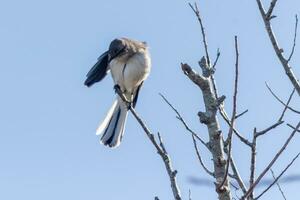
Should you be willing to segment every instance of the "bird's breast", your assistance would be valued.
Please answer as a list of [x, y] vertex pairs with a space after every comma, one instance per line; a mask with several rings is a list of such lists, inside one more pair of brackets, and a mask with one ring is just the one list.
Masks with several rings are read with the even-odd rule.
[[115, 59], [110, 62], [110, 68], [115, 84], [118, 84], [121, 88], [121, 89], [125, 90], [129, 92], [133, 92], [141, 83], [143, 81], [146, 79], [150, 71], [151, 65], [150, 57], [148, 53], [146, 52], [138, 52], [133, 55], [126, 60], [122, 59]]

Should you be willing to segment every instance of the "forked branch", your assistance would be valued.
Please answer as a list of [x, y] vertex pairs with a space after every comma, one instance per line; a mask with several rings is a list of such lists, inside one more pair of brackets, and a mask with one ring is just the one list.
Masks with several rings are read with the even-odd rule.
[[127, 104], [129, 109], [135, 118], [141, 126], [149, 139], [153, 145], [156, 149], [158, 154], [159, 154], [165, 165], [167, 173], [168, 173], [171, 184], [171, 187], [173, 194], [175, 200], [182, 200], [179, 188], [176, 180], [177, 170], [173, 169], [170, 157], [167, 152], [164, 145], [161, 137], [159, 133], [158, 132], [159, 143], [156, 141], [155, 136], [151, 132], [142, 119], [137, 113], [134, 108], [130, 105], [125, 97], [119, 87], [116, 87], [116, 93], [118, 94], [125, 104]]

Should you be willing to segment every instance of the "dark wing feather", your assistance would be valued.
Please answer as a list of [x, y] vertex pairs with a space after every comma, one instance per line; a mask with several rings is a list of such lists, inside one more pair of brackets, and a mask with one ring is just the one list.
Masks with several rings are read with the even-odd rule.
[[86, 76], [87, 76], [87, 79], [85, 80], [84, 84], [89, 87], [95, 83], [100, 81], [106, 76], [108, 69], [107, 71], [108, 63], [108, 51], [107, 51], [101, 55], [98, 59], [97, 63], [93, 66]]
[[135, 108], [137, 102], [140, 89], [142, 87], [143, 83], [143, 81], [138, 87], [135, 94], [133, 101], [133, 107]]

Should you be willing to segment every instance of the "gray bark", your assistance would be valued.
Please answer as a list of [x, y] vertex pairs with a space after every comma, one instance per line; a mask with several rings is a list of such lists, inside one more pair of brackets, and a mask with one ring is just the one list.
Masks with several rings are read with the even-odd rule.
[[182, 64], [182, 69], [185, 75], [192, 81], [201, 89], [205, 106], [205, 112], [199, 112], [198, 115], [200, 119], [200, 122], [206, 125], [208, 130], [209, 138], [209, 148], [212, 155], [214, 167], [214, 173], [216, 181], [215, 183], [216, 187], [216, 191], [220, 200], [231, 200], [231, 196], [228, 178], [225, 182], [223, 187], [219, 187], [223, 180], [225, 174], [226, 168], [226, 161], [224, 152], [223, 148], [224, 146], [221, 132], [217, 116], [217, 111], [219, 106], [224, 99], [224, 95], [218, 99], [216, 99], [211, 81], [211, 75], [213, 71], [208, 65], [204, 56], [199, 63], [202, 70], [202, 76], [196, 72], [187, 64]]

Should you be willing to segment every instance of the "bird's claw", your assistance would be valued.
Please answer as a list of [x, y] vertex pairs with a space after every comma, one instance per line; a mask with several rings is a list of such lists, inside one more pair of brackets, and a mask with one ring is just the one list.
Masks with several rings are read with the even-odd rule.
[[132, 102], [128, 102], [127, 100], [126, 104], [127, 102], [127, 108], [129, 111], [132, 107]]
[[121, 92], [121, 89], [119, 85], [117, 84], [115, 85], [113, 86], [115, 87], [113, 87], [115, 91], [115, 93], [117, 93]]
[[117, 93], [125, 103], [126, 105], [128, 110], [130, 110], [132, 107], [132, 102], [128, 101], [124, 95], [123, 94], [119, 85], [118, 84], [114, 85], [115, 94], [116, 93]]

